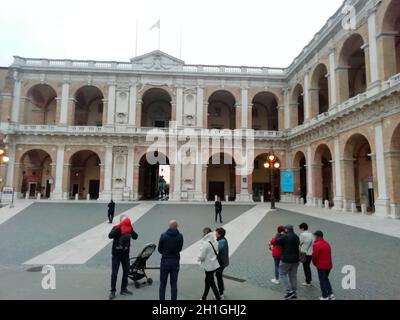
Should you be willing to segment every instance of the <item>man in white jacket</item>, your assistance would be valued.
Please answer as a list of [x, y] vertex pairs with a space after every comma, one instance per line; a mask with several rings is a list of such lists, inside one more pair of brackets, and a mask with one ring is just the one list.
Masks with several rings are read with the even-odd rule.
[[306, 287], [310, 287], [312, 286], [311, 281], [312, 283], [312, 273], [310, 265], [311, 264], [313, 249], [313, 245], [314, 237], [312, 233], [308, 231], [308, 225], [305, 223], [299, 224], [299, 228], [301, 232], [300, 237], [300, 251], [304, 256], [304, 260], [302, 261], [305, 278], [305, 282], [301, 284]]
[[216, 239], [214, 234], [210, 228], [203, 228], [203, 234], [204, 236], [201, 242], [200, 252], [198, 260], [205, 271], [205, 287], [203, 295], [201, 300], [206, 300], [210, 289], [211, 288], [215, 296], [216, 300], [221, 300], [217, 287], [215, 283], [214, 276], [215, 271], [220, 267], [217, 257], [218, 253], [218, 243]]

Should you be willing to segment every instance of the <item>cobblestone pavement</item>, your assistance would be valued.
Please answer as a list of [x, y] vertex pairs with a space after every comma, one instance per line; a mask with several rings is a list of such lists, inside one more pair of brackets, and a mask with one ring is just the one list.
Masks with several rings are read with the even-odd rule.
[[[400, 263], [400, 239], [317, 218], [282, 210], [268, 213], [231, 258], [231, 264], [224, 273], [237, 278], [244, 279], [249, 287], [263, 289], [246, 291], [256, 293], [253, 299], [272, 299], [283, 294], [283, 288], [269, 282], [273, 277], [273, 260], [267, 248], [267, 242], [274, 235], [276, 226], [290, 223], [297, 227], [302, 222], [307, 222], [312, 230], [320, 229], [324, 231], [327, 239], [333, 247], [335, 268], [331, 276], [332, 283], [336, 296], [340, 299], [400, 299], [400, 275], [397, 270]], [[24, 273], [28, 266], [20, 266], [23, 262], [72, 238], [106, 220], [105, 204], [53, 204], [36, 203], [21, 212], [0, 226], [0, 271], [7, 273], [10, 270]], [[208, 226], [214, 228], [220, 225], [214, 223], [213, 204], [158, 204], [135, 223], [135, 227], [141, 238], [134, 242], [134, 255], [147, 243], [152, 242], [157, 243], [161, 232], [165, 231], [168, 219], [177, 219], [185, 238], [185, 248], [200, 240], [202, 227]], [[85, 266], [60, 267], [73, 272], [99, 270], [99, 275], [109, 273], [111, 247], [109, 245], [94, 256]], [[353, 265], [357, 272], [357, 290], [344, 290], [340, 287], [343, 276], [341, 270], [344, 265]], [[224, 224], [229, 222], [253, 207], [252, 205], [225, 205], [224, 210]], [[313, 267], [314, 288], [305, 288], [299, 286], [299, 298], [304, 299], [316, 299], [320, 294], [315, 270]], [[117, 214], [126, 211], [135, 204], [117, 204]], [[148, 264], [154, 266], [159, 265], [159, 254], [155, 253]], [[300, 266], [298, 275], [299, 283], [303, 282], [303, 272]], [[158, 271], [154, 271], [154, 278], [158, 277]], [[184, 278], [190, 279], [190, 271]], [[7, 294], [7, 288], [3, 288], [3, 293]], [[236, 291], [241, 286], [235, 286]]]

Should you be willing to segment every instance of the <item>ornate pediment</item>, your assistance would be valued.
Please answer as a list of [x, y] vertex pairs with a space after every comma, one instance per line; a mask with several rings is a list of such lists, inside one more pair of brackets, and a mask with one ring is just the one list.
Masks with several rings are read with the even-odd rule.
[[131, 59], [134, 69], [154, 70], [159, 71], [165, 70], [168, 71], [180, 69], [185, 63], [181, 60], [167, 54], [159, 50], [157, 50], [147, 54], [136, 57]]

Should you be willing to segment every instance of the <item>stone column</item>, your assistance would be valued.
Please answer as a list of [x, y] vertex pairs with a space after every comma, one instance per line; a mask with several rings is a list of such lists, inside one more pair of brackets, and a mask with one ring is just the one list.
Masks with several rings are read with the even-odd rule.
[[278, 129], [279, 131], [283, 131], [285, 128], [285, 106], [278, 106]]
[[306, 161], [307, 171], [307, 206], [313, 206], [314, 204], [313, 197], [314, 193], [313, 190], [314, 186], [313, 181], [313, 164], [312, 153], [312, 149], [311, 145], [307, 145], [307, 157]]
[[135, 164], [134, 166], [133, 183], [133, 191], [132, 200], [137, 201], [139, 198], [139, 180], [140, 170], [140, 166]]
[[249, 106], [248, 99], [248, 88], [246, 87], [242, 87], [241, 92], [241, 100], [242, 98], [241, 105], [242, 109], [240, 110], [242, 111], [241, 118], [241, 128], [243, 129], [252, 129], [250, 128], [249, 128], [248, 113]]
[[178, 160], [178, 163], [175, 164], [174, 169], [174, 185], [172, 197], [171, 201], [172, 200], [179, 201], [181, 198], [181, 165]]
[[65, 146], [61, 145], [57, 147], [56, 169], [54, 181], [54, 189], [52, 197], [53, 200], [62, 200], [63, 198], [63, 178], [64, 160]]
[[195, 190], [194, 199], [197, 201], [203, 201], [204, 197], [202, 187], [203, 183], [202, 178], [203, 180], [203, 164], [201, 163], [197, 163], [195, 166]]
[[130, 92], [129, 109], [129, 116], [128, 125], [134, 127], [136, 126], [136, 111], [137, 101], [136, 103], [137, 97], [137, 88], [136, 84], [132, 84], [130, 88]]
[[107, 119], [106, 126], [114, 126], [115, 116], [116, 93], [116, 85], [115, 83], [111, 83], [109, 86], [108, 93], [108, 98], [107, 115]]
[[387, 178], [386, 174], [387, 172], [385, 162], [384, 146], [383, 129], [382, 121], [378, 121], [380, 122], [375, 123], [375, 135], [376, 157], [376, 173], [378, 189], [378, 196], [375, 202], [375, 213], [377, 216], [388, 217], [390, 216], [390, 201], [388, 196], [387, 187]]
[[347, 66], [338, 66], [336, 69], [336, 83], [337, 93], [338, 103], [342, 103], [349, 99], [349, 80], [348, 75], [349, 67]]
[[129, 147], [128, 145], [127, 165], [126, 180], [126, 188], [127, 186], [130, 190], [130, 201], [132, 196], [134, 185], [134, 164], [135, 158], [134, 160], [135, 155], [135, 151], [134, 146], [130, 145]]
[[335, 68], [336, 70], [335, 59], [335, 52], [334, 48], [330, 48], [329, 51], [329, 74], [330, 94], [330, 107], [331, 109], [336, 107], [337, 103], [337, 90], [336, 79], [336, 75]]
[[60, 110], [60, 114], [59, 125], [62, 126], [67, 126], [68, 122], [68, 114], [70, 110], [68, 110], [69, 104], [69, 94], [70, 86], [69, 82], [65, 82], [62, 86], [62, 93]]
[[104, 188], [100, 199], [109, 201], [112, 197], [111, 187], [112, 181], [112, 172], [113, 152], [113, 148], [110, 144], [106, 148], [104, 166]]
[[370, 82], [368, 86], [369, 88], [373, 88], [380, 85], [379, 76], [378, 62], [380, 58], [378, 56], [377, 44], [376, 23], [376, 8], [375, 6], [369, 10], [368, 25], [368, 32], [369, 50], [370, 78]]
[[304, 101], [305, 117], [305, 121], [310, 120], [312, 115], [311, 112], [310, 90], [309, 75], [309, 70], [307, 70], [304, 77]]
[[21, 98], [21, 90], [22, 84], [21, 80], [20, 80], [17, 72], [15, 72], [14, 75], [14, 82], [13, 99], [11, 113], [11, 122], [15, 123], [19, 123], [20, 110]]
[[196, 109], [197, 119], [196, 123], [197, 127], [202, 128], [203, 128], [203, 115], [204, 101], [203, 103], [204, 97], [204, 90], [201, 86], [197, 87], [197, 98]]
[[136, 127], [139, 128], [141, 127], [142, 121], [142, 107], [143, 101], [141, 100], [136, 102]]
[[286, 130], [291, 128], [291, 118], [290, 120], [291, 115], [290, 98], [290, 90], [287, 88], [286, 88], [283, 95], [284, 97], [284, 129], [286, 129]]
[[184, 114], [183, 105], [183, 87], [179, 86], [176, 89], [176, 119], [177, 127], [182, 127], [183, 125], [183, 112]]
[[397, 32], [388, 32], [382, 33], [377, 36], [377, 41], [379, 49], [378, 56], [380, 56], [379, 63], [380, 79], [383, 80], [389, 79], [393, 75], [397, 74], [396, 41]]
[[342, 173], [340, 154], [340, 147], [339, 138], [338, 136], [334, 138], [334, 167], [335, 187], [334, 208], [336, 210], [342, 210], [343, 208], [343, 198], [341, 173]]
[[[6, 183], [6, 186], [15, 188], [17, 186], [14, 186], [14, 167], [17, 161], [15, 157], [16, 157], [16, 147], [14, 143], [8, 145], [7, 154], [8, 158], [9, 156], [9, 161], [7, 165], [7, 171], [6, 173], [7, 175], [5, 183]], [[13, 191], [16, 192], [16, 190]]]
[[62, 185], [63, 183], [62, 190], [62, 199], [65, 200], [69, 200], [70, 184], [70, 175], [71, 165], [68, 163], [64, 163], [63, 166], [63, 174]]
[[204, 165], [203, 163], [202, 168], [202, 189], [204, 200], [207, 201], [207, 171], [208, 165]]

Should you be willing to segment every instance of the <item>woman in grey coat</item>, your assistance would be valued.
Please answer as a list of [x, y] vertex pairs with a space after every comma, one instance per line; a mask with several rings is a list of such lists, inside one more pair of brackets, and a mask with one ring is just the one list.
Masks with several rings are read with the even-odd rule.
[[216, 236], [218, 243], [218, 254], [220, 265], [216, 272], [217, 284], [219, 292], [221, 299], [224, 299], [224, 290], [225, 290], [223, 278], [223, 272], [226, 267], [228, 267], [229, 263], [229, 248], [227, 239], [225, 238], [226, 232], [227, 231], [223, 228], [217, 228], [216, 231]]

